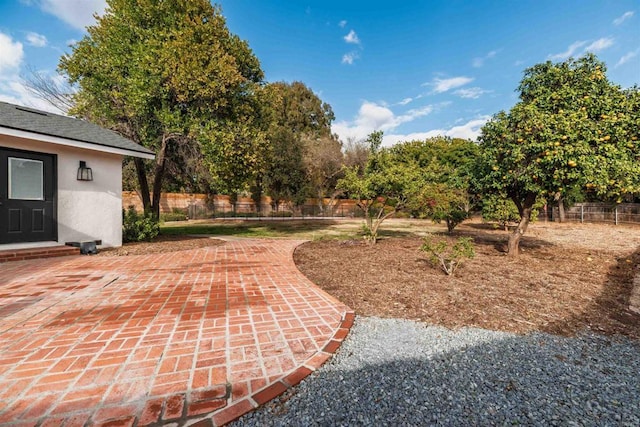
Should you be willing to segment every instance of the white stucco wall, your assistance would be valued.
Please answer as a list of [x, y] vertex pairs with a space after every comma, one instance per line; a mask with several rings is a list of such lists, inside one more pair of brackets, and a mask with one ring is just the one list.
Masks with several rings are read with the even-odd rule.
[[[3, 135], [0, 135], [0, 146], [17, 149], [57, 155], [57, 207], [58, 241], [62, 243], [73, 241], [102, 240], [102, 246], [122, 246], [122, 155], [114, 154], [58, 145]], [[93, 172], [93, 181], [77, 181], [76, 174], [81, 160], [86, 162]]]

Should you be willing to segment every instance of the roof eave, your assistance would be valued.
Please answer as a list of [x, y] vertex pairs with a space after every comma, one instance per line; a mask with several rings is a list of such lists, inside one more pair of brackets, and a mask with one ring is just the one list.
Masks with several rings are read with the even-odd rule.
[[95, 151], [141, 158], [146, 159], [154, 159], [155, 155], [147, 150], [143, 151], [139, 151], [94, 143], [55, 136], [0, 126], [0, 135], [5, 135], [55, 144], [60, 145], [85, 149]]

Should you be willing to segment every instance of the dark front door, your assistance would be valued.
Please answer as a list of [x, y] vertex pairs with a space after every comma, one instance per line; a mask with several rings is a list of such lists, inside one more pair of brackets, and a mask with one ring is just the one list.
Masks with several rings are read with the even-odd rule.
[[55, 219], [56, 177], [55, 175], [56, 159], [54, 155], [14, 150], [0, 147], [0, 244], [45, 241], [57, 240], [57, 229]]

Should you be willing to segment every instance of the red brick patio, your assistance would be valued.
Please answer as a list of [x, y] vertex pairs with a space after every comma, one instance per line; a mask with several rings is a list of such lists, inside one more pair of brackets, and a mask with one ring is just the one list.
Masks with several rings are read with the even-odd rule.
[[234, 240], [218, 246], [180, 252], [128, 257], [100, 257], [78, 256], [14, 262], [0, 264], [0, 425], [21, 426], [106, 426], [183, 425], [202, 420], [198, 425], [221, 425], [282, 393], [324, 363], [346, 337], [354, 316], [347, 307], [315, 286], [296, 269], [291, 256], [299, 241], [277, 240]]

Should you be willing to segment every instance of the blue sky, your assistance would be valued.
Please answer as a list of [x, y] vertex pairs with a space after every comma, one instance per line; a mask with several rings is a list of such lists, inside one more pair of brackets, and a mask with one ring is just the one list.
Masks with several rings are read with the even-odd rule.
[[[591, 51], [607, 64], [609, 79], [625, 88], [640, 83], [640, 0], [581, 1], [539, 0], [507, 1], [484, 0], [464, 1], [397, 1], [393, 3], [376, 1], [221, 0], [220, 4], [231, 31], [247, 41], [261, 62], [267, 81], [302, 81], [333, 107], [336, 117], [333, 128], [343, 141], [362, 138], [375, 129], [385, 130], [385, 146], [401, 140], [427, 137], [441, 134], [475, 139], [483, 123], [499, 110], [510, 108], [517, 100], [516, 88], [526, 67], [548, 60], [559, 61]], [[54, 74], [61, 53], [70, 51], [69, 44], [83, 36], [85, 27], [93, 22], [92, 14], [104, 11], [105, 0], [0, 0], [0, 100], [48, 109], [42, 101], [34, 98], [20, 83], [29, 68]]]

